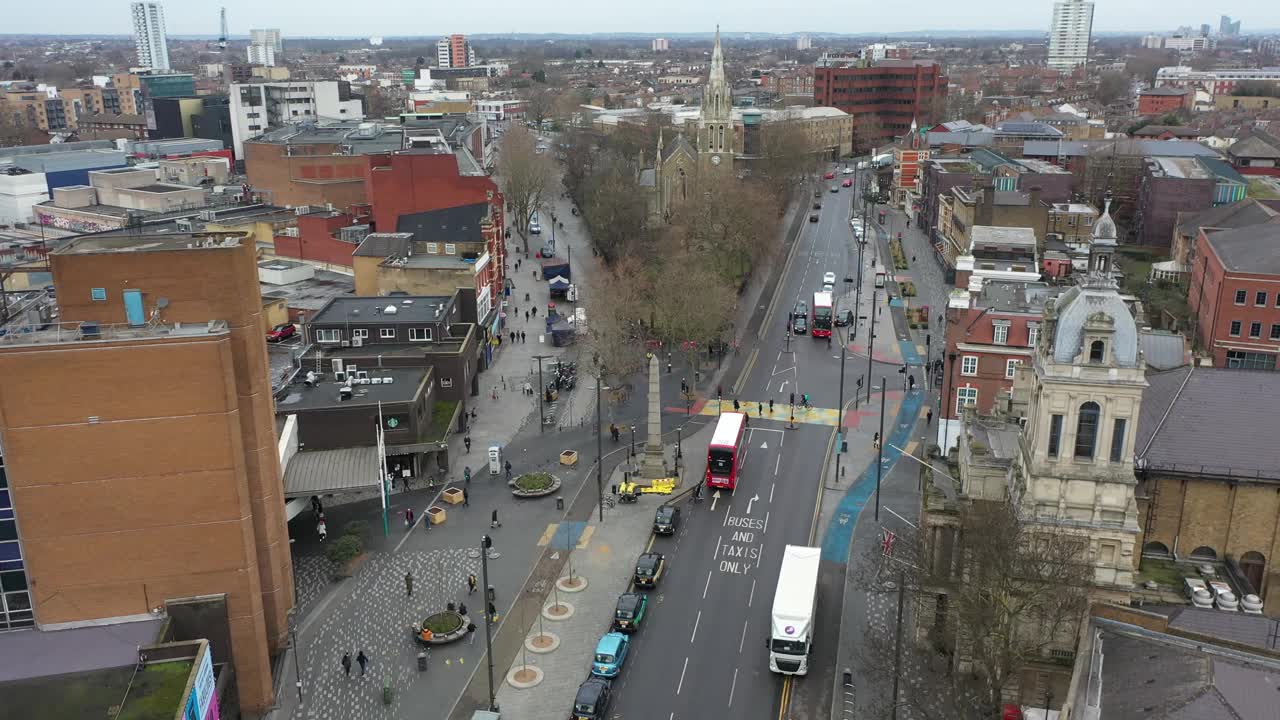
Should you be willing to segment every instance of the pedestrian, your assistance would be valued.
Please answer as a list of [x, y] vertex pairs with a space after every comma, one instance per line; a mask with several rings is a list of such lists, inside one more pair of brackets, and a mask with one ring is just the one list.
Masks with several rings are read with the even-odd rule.
[[319, 539], [323, 544], [327, 537], [327, 529], [324, 517], [321, 515], [316, 528]]
[[880, 448], [880, 433], [876, 432], [873, 436], [873, 448], [878, 449]]
[[474, 594], [477, 589], [477, 578], [474, 573], [470, 573], [467, 578], [468, 591], [468, 595]]
[[916, 256], [914, 255], [912, 255], [911, 260], [912, 264], [916, 262]]
[[491, 398], [496, 401], [498, 398], [498, 385], [493, 385], [491, 392]]
[[360, 650], [356, 658], [357, 663], [360, 665], [361, 671], [361, 676], [365, 675], [367, 665], [369, 660], [363, 650]]
[[532, 315], [535, 319], [537, 316], [537, 308], [535, 307], [531, 309]]
[[464, 488], [462, 488], [462, 492], [463, 506], [465, 507], [469, 507], [469, 496], [467, 486], [464, 485]]
[[[469, 434], [464, 436], [464, 443], [467, 453], [469, 453], [471, 448], [472, 442], [470, 435]], [[474, 420], [474, 412], [472, 416]]]
[[774, 411], [774, 399], [770, 397], [769, 403], [770, 413], [772, 414]]
[[512, 466], [511, 461], [507, 460], [504, 465], [507, 480], [510, 481], [512, 476]]
[[524, 319], [526, 323], [527, 323], [530, 317], [530, 313], [528, 309], [527, 308], [524, 312]]
[[687, 395], [688, 391], [688, 384], [686, 378], [682, 378], [681, 383], [681, 392]]
[[760, 417], [762, 417], [763, 413], [763, 405], [762, 401], [757, 403], [758, 415]]
[[741, 411], [740, 410], [740, 405], [739, 401], [736, 397], [733, 401], [733, 407], [735, 412]]
[[345, 652], [341, 659], [341, 664], [344, 670], [345, 674], [349, 677], [351, 668], [352, 660], [349, 652]]
[[532, 395], [532, 388], [530, 382], [526, 381], [523, 386], [523, 391], [526, 396]]
[[405, 509], [404, 516], [404, 520], [406, 528], [411, 527], [414, 523], [414, 514], [411, 507]]
[[497, 528], [501, 527], [501, 523], [498, 518], [498, 510], [493, 508], [491, 515], [491, 528]]
[[464, 469], [464, 483], [469, 486], [471, 479], [471, 470], [469, 466], [465, 466]]
[[411, 573], [407, 572], [405, 576], [406, 595], [411, 597], [413, 590], [413, 578]]
[[933, 412], [931, 408], [927, 410], [926, 417], [926, 425], [929, 426], [931, 422], [933, 416]]
[[524, 331], [520, 331], [519, 336], [520, 334], [520, 339], [522, 343], [526, 342], [526, 334]]
[[466, 617], [468, 613], [466, 603], [460, 603], [458, 607], [457, 612], [464, 617]]
[[515, 344], [516, 338], [516, 334], [513, 330], [510, 333], [510, 341]]

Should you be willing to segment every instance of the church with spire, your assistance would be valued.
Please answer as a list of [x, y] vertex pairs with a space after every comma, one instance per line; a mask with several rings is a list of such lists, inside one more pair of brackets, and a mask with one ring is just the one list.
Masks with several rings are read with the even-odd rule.
[[668, 129], [659, 132], [653, 172], [641, 174], [652, 178], [651, 212], [657, 216], [668, 219], [679, 204], [691, 197], [700, 181], [707, 182], [715, 178], [734, 177], [734, 160], [740, 149], [732, 113], [733, 106], [731, 89], [725, 74], [724, 59], [719, 30], [717, 25], [708, 78], [692, 139], [686, 137], [685, 131]]

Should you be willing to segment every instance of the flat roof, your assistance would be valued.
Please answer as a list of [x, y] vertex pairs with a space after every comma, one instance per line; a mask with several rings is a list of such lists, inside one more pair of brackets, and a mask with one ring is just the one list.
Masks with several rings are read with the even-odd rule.
[[122, 188], [119, 190], [128, 190], [159, 194], [166, 193], [183, 192], [193, 190], [200, 190], [197, 188], [175, 184], [154, 183], [130, 188]]
[[9, 345], [26, 345], [86, 342], [111, 342], [165, 338], [190, 338], [228, 333], [228, 326], [224, 320], [212, 320], [207, 323], [176, 323], [172, 325], [147, 325], [135, 327], [124, 324], [105, 324], [74, 322], [46, 324], [41, 326], [7, 325], [7, 331], [0, 339], [0, 348]]
[[105, 253], [191, 250], [236, 247], [241, 246], [241, 235], [237, 233], [174, 233], [162, 235], [139, 235], [124, 230], [114, 232], [74, 237], [51, 253], [59, 255]]
[[1036, 243], [1034, 230], [1030, 228], [985, 226], [978, 225], [971, 228], [971, 246], [976, 249], [979, 244], [989, 244], [1011, 246], [1028, 246], [1034, 248]]
[[58, 631], [29, 630], [0, 633], [0, 656], [11, 658], [23, 658], [22, 662], [0, 663], [0, 684], [23, 679], [117, 667], [124, 665], [132, 666], [137, 662], [137, 646], [155, 643], [165, 620], [147, 619], [136, 622], [98, 625]]
[[1152, 157], [1151, 162], [1159, 168], [1166, 176], [1187, 179], [1208, 179], [1214, 176], [1194, 158]]
[[[335, 297], [310, 319], [312, 325], [360, 322], [393, 322], [404, 323], [441, 321], [446, 319], [445, 310], [453, 300], [453, 296], [391, 296], [387, 297]], [[395, 307], [394, 313], [386, 313], [387, 307]]]
[[1047, 299], [1059, 291], [1042, 282], [1024, 282], [998, 279], [984, 281], [981, 292], [975, 302], [975, 308], [987, 308], [997, 312], [1042, 313]]
[[[360, 367], [361, 372], [368, 369], [370, 384], [352, 384], [352, 399], [340, 400], [340, 388], [345, 385], [336, 381], [331, 373], [323, 373], [320, 381], [315, 386], [306, 386], [305, 381], [305, 372], [299, 374], [293, 383], [283, 390], [276, 402], [276, 413], [285, 414], [301, 411], [328, 409], [338, 407], [348, 408], [375, 405], [382, 403], [403, 403], [412, 401], [429, 372], [428, 368], [400, 368], [386, 369]], [[382, 381], [374, 385], [373, 379]]]
[[352, 276], [325, 270], [317, 270], [314, 277], [282, 285], [259, 284], [264, 294], [268, 293], [273, 297], [283, 298], [291, 308], [314, 311], [321, 309], [334, 298], [354, 293], [354, 280]]

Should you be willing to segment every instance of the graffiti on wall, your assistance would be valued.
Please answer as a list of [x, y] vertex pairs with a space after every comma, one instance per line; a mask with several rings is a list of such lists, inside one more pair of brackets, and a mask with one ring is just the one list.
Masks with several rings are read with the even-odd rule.
[[106, 222], [91, 220], [86, 218], [70, 217], [43, 212], [36, 210], [36, 223], [46, 226], [68, 231], [82, 233], [93, 233], [119, 229], [123, 227], [123, 222]]

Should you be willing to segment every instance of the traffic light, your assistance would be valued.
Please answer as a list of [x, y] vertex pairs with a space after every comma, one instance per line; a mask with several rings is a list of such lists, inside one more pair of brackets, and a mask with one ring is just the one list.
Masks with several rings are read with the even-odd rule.
[[795, 393], [791, 391], [790, 396], [790, 403], [793, 407], [795, 403]]

